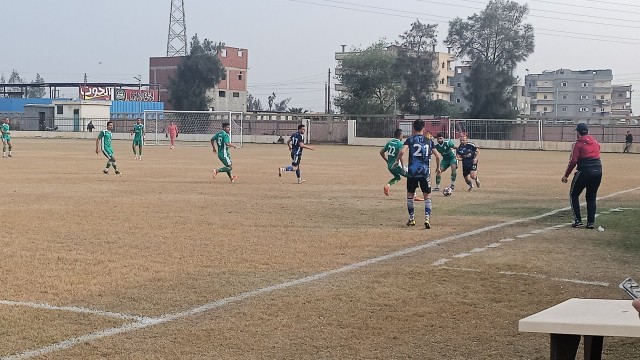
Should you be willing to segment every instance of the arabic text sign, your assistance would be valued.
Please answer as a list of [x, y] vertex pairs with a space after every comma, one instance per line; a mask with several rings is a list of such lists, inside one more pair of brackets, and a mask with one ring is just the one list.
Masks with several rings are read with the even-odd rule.
[[112, 89], [107, 87], [86, 86], [82, 86], [80, 89], [80, 98], [84, 100], [111, 100], [112, 93]]

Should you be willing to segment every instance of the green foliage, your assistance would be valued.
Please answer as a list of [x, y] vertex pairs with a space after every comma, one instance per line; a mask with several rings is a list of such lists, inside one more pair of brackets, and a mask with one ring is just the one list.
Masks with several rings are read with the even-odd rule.
[[347, 55], [341, 62], [339, 66], [338, 79], [346, 89], [334, 101], [335, 105], [340, 108], [342, 113], [353, 114], [391, 114], [395, 107], [395, 99], [398, 87], [393, 70], [397, 56], [395, 52], [387, 51], [388, 44], [382, 40], [363, 50], [357, 50]]
[[401, 84], [397, 98], [397, 107], [405, 113], [418, 114], [425, 114], [429, 113], [431, 94], [437, 87], [438, 69], [435, 65], [436, 55], [433, 49], [437, 43], [436, 31], [437, 25], [423, 24], [417, 20], [411, 25], [411, 29], [400, 36], [398, 55], [395, 65], [395, 71]]
[[[29, 87], [27, 90], [27, 97], [30, 98], [42, 98], [46, 95], [46, 91], [45, 88], [41, 87]], [[33, 84], [41, 84], [45, 83], [45, 80], [41, 77], [39, 73], [36, 74], [36, 79], [30, 82]]]
[[437, 99], [435, 100], [430, 100], [426, 105], [424, 112], [425, 114], [438, 116], [449, 117], [462, 117], [462, 111], [456, 106], [452, 103], [448, 101], [441, 99]]
[[515, 119], [519, 112], [513, 109], [511, 95], [514, 78], [509, 71], [503, 70], [498, 70], [490, 65], [479, 62], [473, 65], [467, 80], [467, 92], [466, 97], [471, 103], [471, 107], [467, 115], [469, 118], [490, 119]]
[[288, 107], [288, 112], [296, 114], [304, 114], [309, 113], [309, 110], [305, 110], [304, 108], [300, 107], [290, 107], [289, 109]]
[[23, 80], [16, 69], [13, 69], [10, 76], [8, 80], [8, 83], [15, 84], [21, 84], [25, 82]]
[[169, 87], [170, 95], [170, 101], [176, 110], [208, 110], [211, 99], [206, 94], [207, 90], [214, 88], [220, 81], [224, 74], [224, 70], [217, 55], [224, 44], [220, 43], [217, 44], [207, 39], [200, 43], [197, 34], [193, 36], [189, 53], [178, 67], [176, 77], [171, 79]]
[[261, 101], [250, 94], [248, 94], [247, 99], [247, 111], [262, 111], [263, 109]]
[[0, 76], [0, 83], [4, 83], [2, 84], [6, 83], [6, 79], [4, 73], [1, 73]]
[[510, 118], [514, 116], [509, 100], [511, 87], [516, 82], [512, 74], [518, 63], [524, 61], [534, 50], [534, 37], [532, 25], [523, 23], [528, 11], [527, 5], [508, 0], [492, 0], [480, 14], [474, 14], [465, 20], [457, 18], [450, 22], [448, 35], [445, 44], [453, 49], [457, 56], [469, 59], [472, 65], [472, 71], [467, 80], [468, 84], [466, 97], [471, 103], [471, 110], [469, 116], [481, 118]]

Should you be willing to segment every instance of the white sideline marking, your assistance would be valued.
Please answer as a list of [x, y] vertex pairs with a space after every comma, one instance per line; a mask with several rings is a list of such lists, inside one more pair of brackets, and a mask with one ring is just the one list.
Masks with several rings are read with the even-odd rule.
[[449, 261], [451, 260], [449, 259], [443, 258], [438, 260], [431, 265], [435, 266], [439, 266], [443, 265]]
[[526, 238], [532, 236], [532, 234], [530, 233], [526, 233], [524, 234], [516, 235], [515, 237], [520, 239], [522, 238]]
[[120, 313], [118, 313], [96, 309], [73, 306], [56, 306], [45, 303], [22, 302], [6, 300], [0, 300], [0, 305], [17, 306], [29, 307], [34, 308], [48, 310], [56, 310], [74, 312], [78, 313], [95, 315], [114, 318], [126, 320], [132, 320], [141, 321], [145, 319], [145, 317]]
[[513, 238], [506, 238], [504, 239], [498, 240], [503, 243], [510, 242], [516, 240]]
[[459, 254], [453, 255], [454, 258], [462, 258], [467, 257], [472, 255], [469, 253], [461, 253]]
[[[3, 360], [9, 360], [28, 359], [36, 356], [40, 356], [70, 348], [76, 345], [116, 335], [146, 328], [152, 326], [174, 321], [191, 316], [260, 295], [324, 279], [330, 276], [358, 269], [384, 261], [397, 258], [452, 241], [513, 225], [543, 218], [570, 209], [570, 207], [565, 207], [535, 216], [503, 222], [467, 232], [428, 242], [391, 253], [355, 263], [342, 267], [289, 281], [246, 292], [240, 294], [204, 304], [200, 306], [180, 312], [167, 314], [153, 318], [146, 318], [138, 322], [99, 331], [61, 341], [44, 347], [29, 350], [1, 358]], [[638, 187], [617, 192], [598, 198], [603, 199], [635, 191], [640, 189]]]

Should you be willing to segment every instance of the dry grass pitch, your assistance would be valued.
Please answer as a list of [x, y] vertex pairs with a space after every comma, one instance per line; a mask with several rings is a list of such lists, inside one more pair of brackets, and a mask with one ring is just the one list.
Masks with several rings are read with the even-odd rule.
[[[232, 152], [238, 183], [230, 184], [224, 173], [212, 180], [211, 169], [220, 165], [209, 146], [144, 147], [143, 161], [134, 161], [129, 142], [115, 142], [115, 154], [123, 176], [101, 174], [106, 159], [94, 153], [93, 141], [14, 139], [14, 158], [0, 159], [2, 190], [2, 234], [0, 242], [0, 357], [63, 359], [253, 359], [266, 358], [299, 359], [547, 359], [549, 338], [542, 334], [517, 333], [517, 320], [572, 297], [624, 299], [626, 295], [616, 286], [625, 276], [638, 276], [640, 195], [639, 182], [640, 155], [602, 154], [605, 174], [599, 197], [634, 189], [599, 201], [598, 224], [606, 229], [602, 232], [553, 226], [571, 222], [567, 211], [466, 236], [466, 232], [546, 213], [567, 206], [568, 185], [560, 183], [569, 153], [482, 150], [480, 157], [481, 189], [467, 193], [460, 175], [457, 190], [449, 199], [435, 193], [432, 229], [407, 228], [404, 183], [392, 186], [390, 198], [383, 195], [381, 189], [390, 176], [376, 148], [317, 145], [316, 151], [305, 151], [302, 163], [304, 184], [298, 185], [292, 173], [277, 177], [277, 168], [290, 162], [286, 145], [248, 145]], [[605, 344], [606, 359], [633, 358], [640, 350], [640, 340], [607, 337]], [[352, 268], [344, 267], [442, 238], [418, 251]], [[341, 267], [345, 271], [274, 289], [269, 287]]]

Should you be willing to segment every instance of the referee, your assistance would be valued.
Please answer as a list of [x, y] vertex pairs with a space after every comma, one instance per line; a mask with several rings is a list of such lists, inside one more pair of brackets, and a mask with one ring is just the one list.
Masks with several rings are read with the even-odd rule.
[[564, 175], [561, 180], [564, 184], [568, 182], [568, 177], [577, 165], [577, 170], [574, 175], [571, 186], [570, 193], [570, 203], [574, 216], [574, 222], [571, 227], [578, 227], [583, 225], [580, 211], [579, 196], [586, 187], [587, 215], [587, 223], [586, 228], [593, 229], [595, 220], [597, 192], [601, 182], [602, 176], [602, 167], [600, 157], [600, 145], [592, 136], [588, 135], [589, 130], [587, 124], [580, 123], [575, 127], [577, 139], [572, 148], [571, 158]]

